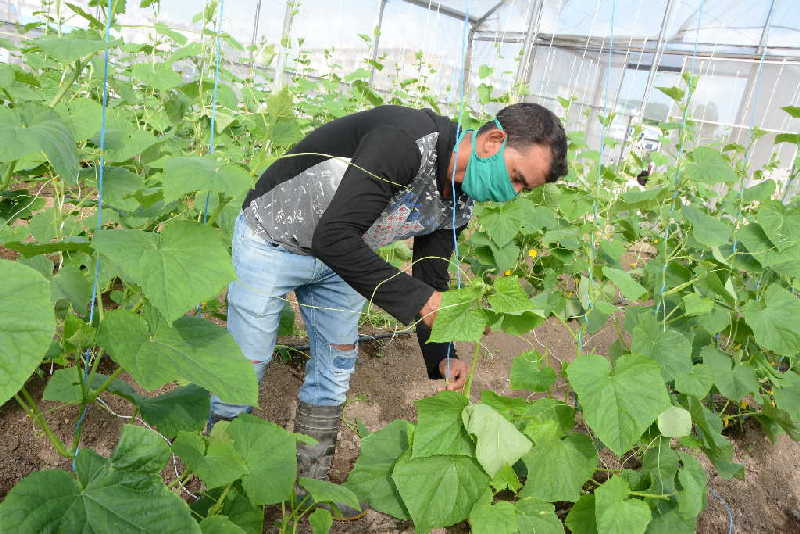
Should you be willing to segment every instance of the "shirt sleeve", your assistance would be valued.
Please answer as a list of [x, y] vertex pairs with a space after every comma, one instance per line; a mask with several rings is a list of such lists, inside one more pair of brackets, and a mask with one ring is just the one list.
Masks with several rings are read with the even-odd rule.
[[433, 288], [418, 278], [413, 278], [390, 265], [368, 247], [362, 236], [381, 214], [394, 194], [409, 184], [417, 174], [421, 161], [421, 155], [415, 142], [410, 136], [397, 128], [383, 127], [374, 129], [362, 138], [335, 194], [319, 221], [312, 239], [311, 253], [326, 264], [360, 294], [405, 324], [411, 323], [433, 292]]
[[[447, 291], [449, 283], [449, 276], [448, 269], [453, 249], [453, 231], [449, 229], [442, 229], [427, 235], [414, 237], [412, 276], [421, 280], [438, 291]], [[417, 337], [429, 378], [434, 379], [440, 379], [444, 378], [439, 370], [439, 363], [447, 357], [458, 358], [453, 343], [427, 343], [432, 330], [420, 321], [416, 326]], [[456, 238], [463, 230], [465, 226], [456, 229]]]

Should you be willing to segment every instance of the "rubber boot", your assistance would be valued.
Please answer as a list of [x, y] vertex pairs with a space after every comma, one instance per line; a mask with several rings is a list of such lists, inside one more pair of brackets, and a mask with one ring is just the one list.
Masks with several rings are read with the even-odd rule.
[[[299, 402], [295, 419], [294, 432], [308, 435], [319, 442], [314, 446], [299, 441], [297, 445], [297, 458], [298, 476], [320, 480], [328, 480], [329, 474], [335, 450], [338, 432], [342, 411], [342, 405], [336, 406], [320, 406]], [[362, 504], [362, 512], [341, 503], [335, 503], [336, 507], [329, 507], [334, 519], [341, 520], [353, 520], [362, 517], [367, 512]], [[305, 490], [299, 490], [304, 495]]]

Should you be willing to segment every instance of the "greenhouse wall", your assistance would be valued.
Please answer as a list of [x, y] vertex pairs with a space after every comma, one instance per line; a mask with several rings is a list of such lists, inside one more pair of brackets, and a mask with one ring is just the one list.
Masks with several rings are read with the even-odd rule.
[[[780, 108], [797, 104], [800, 72], [800, 13], [792, 8], [793, 0], [759, 0], [751, 2], [686, 0], [507, 0], [503, 1], [343, 0], [328, 2], [305, 0], [238, 0], [225, 6], [222, 29], [244, 46], [225, 45], [225, 59], [258, 71], [278, 87], [288, 76], [319, 77], [338, 75], [346, 81], [367, 76], [372, 89], [383, 94], [410, 80], [445, 110], [456, 112], [462, 76], [466, 81], [465, 99], [477, 110], [491, 115], [510, 100], [537, 101], [563, 114], [558, 98], [574, 100], [566, 117], [569, 129], [585, 132], [589, 144], [599, 149], [606, 135], [620, 143], [603, 155], [608, 161], [621, 158], [627, 149], [632, 125], [653, 125], [682, 118], [672, 100], [656, 88], [678, 86], [684, 71], [701, 76], [687, 118], [700, 123], [700, 141], [748, 145], [753, 126], [767, 131], [748, 153], [754, 166], [762, 166], [775, 154], [784, 175], [792, 165], [798, 149], [789, 143], [772, 147], [775, 134], [800, 131], [800, 119], [793, 119]], [[202, 28], [195, 15], [209, 3], [199, 0], [163, 0], [145, 8], [130, 0], [122, 18], [126, 40], [146, 42], [156, 21], [197, 39]], [[0, 0], [0, 16], [5, 22], [5, 34], [12, 37], [24, 25], [61, 15], [64, 31], [87, 24], [63, 3], [51, 0]], [[602, 127], [595, 117], [616, 113], [608, 128]], [[74, 5], [97, 12], [89, 0], [76, 1]]]

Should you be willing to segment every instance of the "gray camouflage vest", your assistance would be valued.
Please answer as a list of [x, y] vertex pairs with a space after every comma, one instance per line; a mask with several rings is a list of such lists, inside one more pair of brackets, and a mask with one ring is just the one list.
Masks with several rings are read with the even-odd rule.
[[[253, 230], [266, 240], [276, 242], [291, 252], [310, 256], [312, 238], [318, 222], [334, 195], [349, 164], [349, 158], [332, 158], [312, 166], [252, 201], [244, 210], [245, 219]], [[431, 233], [437, 230], [453, 228], [452, 201], [441, 199], [436, 180], [437, 161], [436, 144], [439, 133], [433, 132], [416, 140], [421, 156], [421, 164], [417, 174], [410, 184], [393, 195], [385, 209], [363, 236], [367, 245], [374, 250], [396, 241]], [[456, 228], [467, 223], [472, 213], [473, 201], [462, 193], [457, 200], [455, 223]]]

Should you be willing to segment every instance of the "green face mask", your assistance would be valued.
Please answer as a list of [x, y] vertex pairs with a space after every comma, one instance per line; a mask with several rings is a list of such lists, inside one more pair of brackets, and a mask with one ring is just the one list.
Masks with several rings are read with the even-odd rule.
[[[468, 161], [461, 189], [471, 198], [477, 201], [484, 201], [491, 200], [497, 202], [505, 202], [511, 200], [517, 196], [517, 192], [512, 186], [503, 155], [506, 143], [505, 138], [501, 147], [495, 155], [484, 158], [477, 157], [476, 148], [476, 142], [477, 132], [473, 130], [471, 154]], [[494, 119], [495, 123], [502, 132], [503, 129], [498, 120]], [[458, 141], [459, 143], [468, 131], [464, 131]]]

